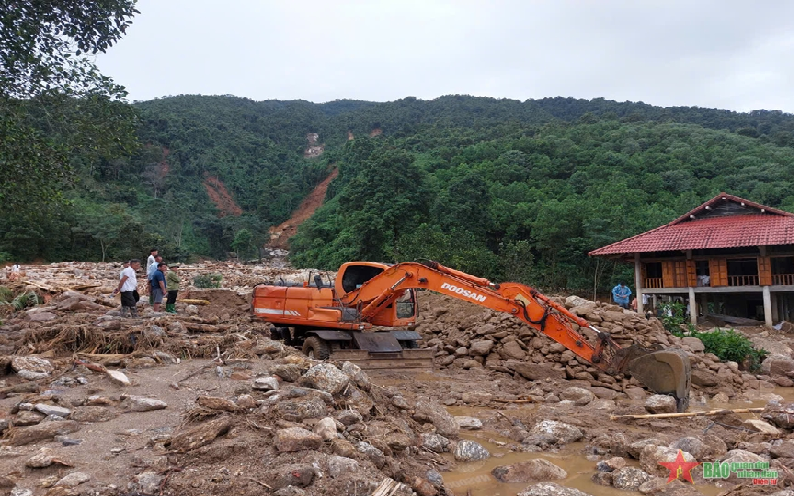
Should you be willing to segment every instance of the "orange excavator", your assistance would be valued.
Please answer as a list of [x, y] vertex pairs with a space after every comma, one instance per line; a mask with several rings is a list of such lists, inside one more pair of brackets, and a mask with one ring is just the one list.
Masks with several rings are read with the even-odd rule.
[[[691, 374], [689, 358], [681, 349], [650, 350], [634, 345], [622, 349], [610, 336], [531, 287], [516, 283], [496, 283], [449, 268], [433, 261], [397, 263], [393, 265], [369, 262], [348, 262], [341, 266], [334, 281], [324, 281], [320, 273], [302, 283], [263, 284], [255, 286], [252, 307], [254, 315], [273, 324], [271, 336], [293, 346], [301, 347], [306, 356], [317, 359], [348, 360], [368, 368], [391, 368], [432, 367], [433, 350], [418, 348], [417, 343], [422, 337], [412, 328], [417, 318], [416, 290], [430, 290], [515, 316], [536, 330], [561, 344], [599, 369], [611, 374], [627, 373], [654, 392], [675, 396], [679, 412], [688, 407]], [[585, 330], [591, 339], [585, 337], [579, 330]]]

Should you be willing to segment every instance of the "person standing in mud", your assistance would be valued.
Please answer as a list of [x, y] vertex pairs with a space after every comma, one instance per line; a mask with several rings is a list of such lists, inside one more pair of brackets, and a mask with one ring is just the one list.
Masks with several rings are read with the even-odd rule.
[[155, 255], [155, 261], [147, 270], [147, 289], [149, 296], [149, 304], [152, 305], [154, 304], [152, 290], [152, 278], [158, 269], [158, 264], [162, 262], [162, 257], [158, 255]]
[[113, 291], [113, 295], [120, 293], [121, 297], [121, 315], [125, 317], [128, 313], [130, 317], [138, 317], [136, 305], [137, 303], [135, 296], [137, 289], [137, 283], [136, 270], [140, 269], [140, 260], [134, 259], [129, 262], [129, 266], [125, 267], [120, 274], [120, 281], [118, 287]]
[[167, 264], [160, 262], [157, 266], [157, 270], [155, 270], [150, 282], [150, 292], [153, 302], [153, 306], [154, 312], [160, 312], [160, 307], [166, 292], [166, 287], [165, 274], [167, 271]]
[[175, 305], [179, 288], [180, 280], [177, 269], [179, 269], [179, 265], [173, 265], [166, 273], [165, 280], [167, 289], [166, 310], [167, 313], [177, 313], [176, 310]]
[[629, 309], [629, 298], [632, 293], [630, 289], [623, 283], [621, 282], [613, 288], [611, 292], [615, 303], [625, 309]]

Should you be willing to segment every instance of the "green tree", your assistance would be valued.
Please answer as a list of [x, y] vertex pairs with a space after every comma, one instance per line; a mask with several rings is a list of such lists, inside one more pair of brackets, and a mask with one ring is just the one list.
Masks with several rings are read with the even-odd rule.
[[130, 151], [135, 143], [133, 109], [122, 101], [127, 92], [108, 77], [101, 75], [90, 58], [112, 46], [124, 33], [136, 11], [134, 0], [72, 1], [65, 0], [39, 1], [0, 0], [0, 174], [4, 179], [0, 184], [0, 208], [11, 210], [27, 208], [32, 204], [60, 198], [62, 182], [73, 177], [71, 163], [74, 153], [82, 153], [96, 157]]

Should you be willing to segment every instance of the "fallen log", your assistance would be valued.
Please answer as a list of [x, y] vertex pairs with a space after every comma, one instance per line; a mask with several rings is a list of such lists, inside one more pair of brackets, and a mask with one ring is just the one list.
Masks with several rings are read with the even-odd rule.
[[728, 413], [759, 413], [763, 411], [764, 407], [759, 407], [757, 408], [720, 409], [698, 412], [672, 413], [651, 414], [633, 415], [614, 415], [610, 416], [610, 420], [625, 419], [637, 419], [660, 418], [676, 418], [683, 417], [710, 416]]
[[181, 303], [199, 305], [208, 305], [211, 303], [209, 300], [197, 299], [180, 299], [176, 302]]

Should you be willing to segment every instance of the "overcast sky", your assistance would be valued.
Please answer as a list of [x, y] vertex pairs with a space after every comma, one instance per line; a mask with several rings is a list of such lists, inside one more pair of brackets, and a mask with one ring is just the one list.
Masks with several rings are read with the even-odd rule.
[[300, 99], [322, 102], [343, 98], [386, 101], [412, 96], [428, 100], [448, 93], [520, 99], [564, 96], [639, 101], [661, 106], [688, 105], [745, 111], [762, 108], [794, 111], [794, 1], [674, 0], [366, 0], [138, 0], [138, 14], [126, 36], [97, 61], [103, 72], [127, 87], [132, 101], [179, 94], [230, 94], [256, 99]]

